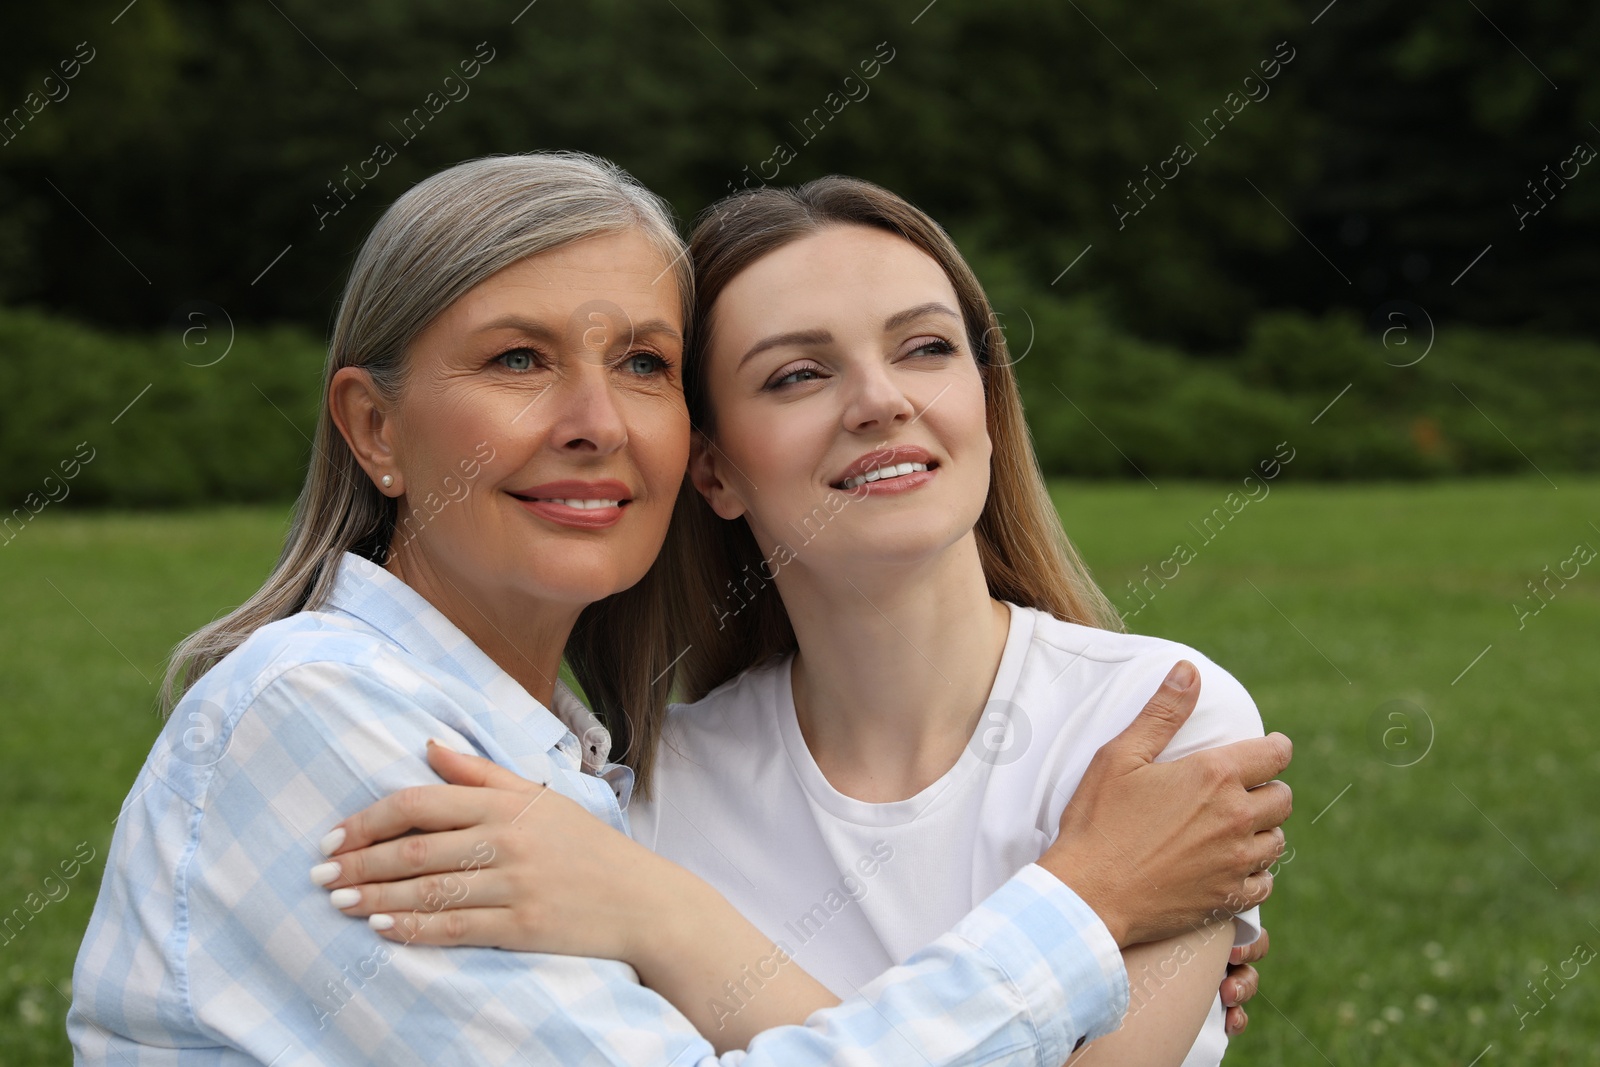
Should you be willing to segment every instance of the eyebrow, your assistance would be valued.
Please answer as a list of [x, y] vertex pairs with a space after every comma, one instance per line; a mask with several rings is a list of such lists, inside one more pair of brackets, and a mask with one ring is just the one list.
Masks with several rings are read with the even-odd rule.
[[[550, 343], [560, 342], [560, 335], [544, 323], [513, 314], [502, 316], [480, 326], [473, 332], [482, 333], [502, 329], [514, 329]], [[663, 335], [675, 341], [682, 341], [681, 333], [664, 319], [656, 318], [632, 325], [632, 338]]]
[[556, 340], [556, 333], [543, 323], [512, 314], [501, 316], [482, 325], [475, 329], [474, 333], [484, 333], [504, 329], [511, 329], [549, 341]]
[[[770, 336], [756, 343], [740, 358], [739, 366], [762, 352], [778, 347], [791, 346], [814, 346], [828, 344], [834, 340], [832, 333], [823, 329], [810, 329], [783, 333]], [[889, 332], [929, 315], [937, 314], [960, 320], [961, 316], [947, 305], [941, 302], [935, 301], [918, 305], [896, 313], [884, 321], [883, 331]]]
[[791, 346], [814, 346], [827, 344], [833, 342], [833, 335], [829, 331], [821, 329], [812, 329], [789, 332], [770, 336], [756, 343], [741, 358], [739, 363], [741, 367], [753, 357], [772, 348]]
[[961, 315], [942, 302], [934, 301], [915, 306], [892, 315], [884, 323], [885, 333], [894, 330], [926, 316], [936, 314], [946, 316], [960, 321]]
[[632, 336], [636, 338], [657, 335], [663, 335], [675, 341], [682, 341], [681, 333], [664, 319], [655, 318], [633, 325]]

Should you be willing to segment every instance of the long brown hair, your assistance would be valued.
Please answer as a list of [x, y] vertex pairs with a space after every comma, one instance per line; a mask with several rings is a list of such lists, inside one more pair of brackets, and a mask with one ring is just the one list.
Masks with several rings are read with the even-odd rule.
[[[1036, 460], [1003, 331], [981, 285], [945, 231], [922, 211], [895, 194], [866, 181], [834, 175], [790, 189], [764, 188], [737, 193], [709, 207], [698, 219], [689, 243], [697, 295], [682, 375], [690, 418], [698, 431], [714, 442], [716, 422], [708, 391], [708, 360], [716, 299], [733, 278], [762, 257], [831, 225], [867, 226], [899, 236], [937, 261], [953, 286], [984, 385], [987, 426], [992, 445], [990, 491], [974, 532], [990, 596], [1047, 612], [1066, 621], [1121, 631], [1121, 618], [1097, 586], [1063, 530]], [[676, 668], [677, 693], [694, 701], [746, 669], [797, 646], [782, 600], [769, 589], [762, 553], [746, 522], [721, 520], [688, 481], [679, 496], [663, 554], [670, 564], [672, 626], [686, 650]], [[726, 607], [732, 597], [738, 597], [737, 617], [730, 624]], [[747, 604], [742, 599], [754, 575], [758, 590]]]

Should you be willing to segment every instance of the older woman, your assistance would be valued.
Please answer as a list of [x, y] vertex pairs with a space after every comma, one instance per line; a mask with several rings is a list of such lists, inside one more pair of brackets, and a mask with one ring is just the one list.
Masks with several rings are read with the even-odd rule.
[[[564, 654], [587, 694], [633, 752], [653, 752], [666, 692], [630, 664], [672, 664], [652, 569], [687, 462], [689, 430], [678, 372], [690, 282], [681, 245], [661, 204], [615, 168], [584, 156], [535, 155], [474, 160], [422, 182], [386, 212], [359, 253], [339, 311], [311, 471], [281, 561], [257, 595], [179, 646], [167, 685], [183, 693], [120, 815], [100, 896], [78, 959], [68, 1030], [82, 1063], [692, 1063], [715, 1055], [691, 1023], [716, 1034], [727, 1059], [753, 1063], [1057, 1063], [1077, 1044], [1114, 1026], [1127, 1000], [1117, 945], [1176, 932], [1226, 902], [1261, 859], [1244, 851], [1266, 806], [1245, 790], [1278, 772], [1288, 756], [1266, 741], [1202, 763], [1150, 764], [1194, 702], [1171, 686], [1091, 770], [1057, 843], [947, 933], [841, 1005], [701, 881], [625, 837], [633, 770], [608, 762], [612, 737], [557, 679]], [[335, 820], [379, 797], [429, 830], [406, 788], [434, 780], [419, 755], [430, 737], [478, 753], [540, 784], [512, 820], [546, 875], [537, 887], [547, 917], [522, 931], [543, 954], [428, 947], [469, 939], [473, 918], [509, 903], [487, 869], [495, 850], [473, 835], [373, 855], [416, 866], [448, 857], [450, 874], [428, 880], [428, 918], [397, 950], [393, 925], [349, 923], [304, 876], [307, 865], [349, 843]], [[731, 985], [760, 991], [730, 1020], [715, 1017], [714, 998]], [[1180, 885], [1156, 894], [1137, 868], [1174, 872]], [[350, 881], [337, 863], [322, 863], [314, 882]]]

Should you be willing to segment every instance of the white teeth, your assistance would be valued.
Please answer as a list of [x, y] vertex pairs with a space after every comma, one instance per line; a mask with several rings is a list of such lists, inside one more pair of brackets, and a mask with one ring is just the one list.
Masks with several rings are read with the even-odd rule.
[[548, 502], [562, 505], [578, 509], [593, 509], [619, 507], [620, 502], [616, 500], [586, 499], [564, 499], [550, 498]]
[[889, 465], [846, 480], [843, 484], [844, 489], [852, 489], [870, 482], [904, 476], [912, 473], [926, 471], [930, 468], [924, 463], [902, 463], [897, 465]]

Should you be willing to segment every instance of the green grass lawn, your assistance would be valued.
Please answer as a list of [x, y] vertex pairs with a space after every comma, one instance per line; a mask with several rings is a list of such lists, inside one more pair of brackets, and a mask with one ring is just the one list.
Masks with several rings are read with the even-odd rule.
[[[1205, 537], [1194, 529], [1236, 487], [1225, 485], [1059, 485], [1058, 498], [1070, 530], [1119, 608], [1138, 607], [1127, 580], [1159, 571], [1181, 542], [1194, 553], [1161, 588], [1153, 578], [1132, 628], [1189, 642], [1232, 670], [1253, 692], [1268, 724], [1295, 738], [1293, 852], [1266, 913], [1275, 944], [1249, 1033], [1234, 1044], [1230, 1064], [1472, 1064], [1587, 1064], [1600, 1062], [1600, 967], [1576, 963], [1600, 947], [1600, 670], [1600, 559], [1586, 566], [1520, 629], [1514, 603], [1532, 607], [1527, 582], [1558, 572], [1581, 542], [1600, 550], [1600, 482], [1558, 477], [1559, 491], [1542, 480], [1409, 486], [1279, 486]], [[7, 829], [0, 859], [0, 915], [27, 916], [0, 936], [0, 1064], [64, 1063], [68, 980], [121, 802], [159, 726], [153, 704], [164, 654], [176, 639], [252, 591], [276, 555], [285, 512], [268, 509], [164, 515], [86, 515], [47, 511], [0, 551], [0, 695], [7, 725], [0, 761], [0, 815]], [[93, 850], [95, 858], [71, 881], [60, 880], [60, 865]]]

